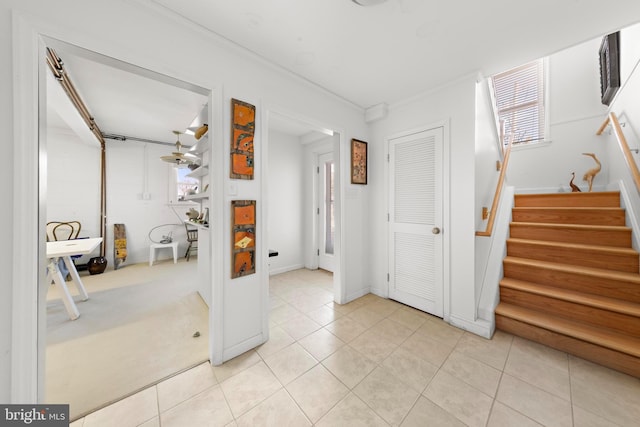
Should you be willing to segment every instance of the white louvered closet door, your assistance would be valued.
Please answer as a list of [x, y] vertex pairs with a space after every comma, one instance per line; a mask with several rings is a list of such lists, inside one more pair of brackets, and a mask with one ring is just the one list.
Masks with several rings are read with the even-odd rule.
[[443, 241], [441, 230], [442, 224], [442, 158], [443, 128], [436, 128], [389, 141], [389, 275], [389, 294], [390, 298], [440, 317], [443, 315], [443, 259], [442, 255]]

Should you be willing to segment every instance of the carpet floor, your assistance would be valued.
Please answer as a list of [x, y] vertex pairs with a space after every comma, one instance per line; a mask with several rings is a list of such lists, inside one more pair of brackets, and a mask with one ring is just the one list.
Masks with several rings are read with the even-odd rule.
[[[209, 359], [208, 358], [208, 308], [196, 290], [197, 263], [181, 261], [176, 264], [163, 260], [151, 267], [146, 264], [129, 265], [94, 276], [83, 275], [82, 279], [90, 299], [84, 302], [74, 298], [81, 314], [76, 321], [70, 321], [55, 285], [50, 286], [47, 297], [46, 399], [48, 403], [70, 403], [70, 416], [73, 420]], [[70, 286], [72, 293], [76, 290]]]

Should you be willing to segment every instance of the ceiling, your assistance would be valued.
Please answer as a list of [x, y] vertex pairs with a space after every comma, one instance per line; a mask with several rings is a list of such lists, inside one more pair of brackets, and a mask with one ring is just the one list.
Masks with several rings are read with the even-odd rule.
[[[205, 90], [180, 81], [73, 46], [51, 40], [48, 44], [62, 60], [65, 70], [103, 134], [114, 134], [160, 142], [175, 143], [176, 137], [171, 131], [176, 130], [183, 132], [196, 118], [208, 101]], [[48, 120], [50, 126], [59, 127], [71, 126], [69, 115], [61, 104], [69, 101], [60, 97], [54, 97], [49, 89], [48, 96]], [[193, 136], [184, 134], [180, 138], [181, 142], [188, 146], [196, 142]]]
[[[636, 0], [609, 0], [604, 7], [601, 0], [545, 0], [531, 1], [495, 0], [473, 1], [388, 0], [376, 6], [362, 7], [348, 0], [146, 0], [149, 5], [164, 8], [210, 31], [355, 105], [365, 109], [383, 103], [392, 105], [459, 78], [480, 72], [487, 76], [603, 35], [636, 22], [640, 19], [640, 2]], [[202, 89], [92, 53], [59, 43], [55, 47], [77, 89], [103, 132], [173, 143], [176, 139], [171, 130], [185, 130], [207, 101], [207, 94]], [[286, 117], [270, 117], [270, 128], [301, 137], [319, 131], [306, 123], [295, 123]], [[53, 126], [64, 125], [51, 110], [50, 119]], [[191, 136], [185, 135], [180, 139], [186, 146], [194, 142]]]
[[382, 103], [392, 104], [479, 70], [488, 76], [608, 33], [640, 20], [640, 2], [636, 0], [548, 0], [526, 1], [502, 0], [389, 0], [376, 6], [362, 7], [349, 0], [150, 0], [156, 3], [359, 106], [366, 108]]

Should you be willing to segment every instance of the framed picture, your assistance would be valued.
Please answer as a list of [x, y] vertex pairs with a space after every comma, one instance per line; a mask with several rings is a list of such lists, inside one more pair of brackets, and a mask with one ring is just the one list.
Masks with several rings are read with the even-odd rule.
[[619, 50], [619, 31], [603, 37], [599, 52], [600, 66], [601, 100], [602, 104], [609, 105], [620, 87]]
[[367, 185], [367, 143], [356, 139], [351, 139], [351, 184], [360, 184]]

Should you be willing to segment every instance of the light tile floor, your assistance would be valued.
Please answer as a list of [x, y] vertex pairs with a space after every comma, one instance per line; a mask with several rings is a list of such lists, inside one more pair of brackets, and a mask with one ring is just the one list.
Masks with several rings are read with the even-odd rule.
[[332, 303], [332, 275], [321, 271], [299, 270], [272, 277], [270, 281], [271, 300], [270, 341], [218, 367], [203, 364], [76, 421], [71, 427], [124, 426], [196, 427], [201, 426], [390, 426], [640, 426], [640, 380], [529, 341], [498, 331], [490, 341], [450, 326], [439, 319], [390, 300], [369, 294], [343, 306]]

